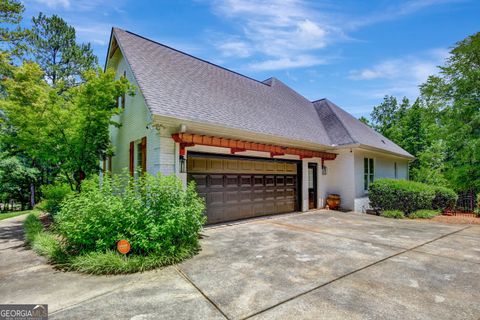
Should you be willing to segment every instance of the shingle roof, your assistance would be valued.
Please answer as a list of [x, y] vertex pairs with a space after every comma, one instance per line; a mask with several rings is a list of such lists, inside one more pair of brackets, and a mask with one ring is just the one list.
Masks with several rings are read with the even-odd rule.
[[[324, 108], [322, 103], [312, 103], [276, 78], [271, 78], [261, 82], [221, 67], [124, 30], [113, 28], [113, 34], [135, 77], [141, 91], [152, 114], [167, 116], [204, 123], [212, 124], [318, 144], [324, 146], [341, 145], [355, 143], [365, 129], [354, 122], [360, 122], [339, 108]], [[373, 138], [368, 140], [377, 143], [378, 147], [401, 155], [406, 155], [405, 151], [397, 146], [390, 151], [383, 145], [379, 145]], [[342, 124], [355, 127], [353, 131], [342, 128]], [[367, 127], [369, 135], [372, 130]]]
[[322, 99], [313, 102], [318, 114], [328, 133], [331, 141], [339, 146], [353, 144], [358, 144], [369, 147], [388, 151], [406, 157], [413, 158], [413, 156], [393, 142], [363, 123], [327, 99]]

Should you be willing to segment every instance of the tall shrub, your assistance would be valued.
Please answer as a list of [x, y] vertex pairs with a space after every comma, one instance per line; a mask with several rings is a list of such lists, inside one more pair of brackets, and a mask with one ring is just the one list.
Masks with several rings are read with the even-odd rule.
[[434, 198], [432, 202], [432, 209], [437, 210], [442, 210], [451, 209], [455, 207], [458, 197], [458, 195], [451, 189], [445, 187], [435, 186], [437, 187], [433, 187], [435, 194]]
[[379, 179], [370, 185], [369, 192], [369, 197], [371, 206], [383, 210], [400, 210], [407, 215], [419, 209], [432, 209], [432, 202], [435, 196], [434, 190], [428, 185], [412, 181], [389, 179]]
[[71, 251], [82, 253], [91, 252], [105, 252], [109, 250], [115, 250], [117, 242], [122, 239], [128, 240], [131, 245], [131, 252], [139, 255], [158, 254], [175, 254], [183, 250], [195, 250], [198, 246], [198, 235], [206, 219], [204, 215], [205, 207], [203, 199], [199, 197], [195, 191], [195, 186], [192, 182], [185, 190], [180, 180], [174, 176], [152, 176], [147, 174], [136, 180], [132, 179], [127, 175], [123, 174], [112, 178], [107, 175], [100, 185], [98, 178], [85, 181], [82, 187], [82, 192], [68, 197], [56, 218], [56, 229], [64, 237], [67, 247]]

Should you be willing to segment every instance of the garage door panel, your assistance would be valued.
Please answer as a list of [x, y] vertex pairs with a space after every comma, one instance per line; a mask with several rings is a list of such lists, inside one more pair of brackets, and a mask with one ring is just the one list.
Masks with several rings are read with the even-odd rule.
[[208, 223], [215, 223], [270, 214], [289, 212], [295, 211], [297, 206], [296, 193], [296, 163], [269, 161], [226, 159], [205, 158], [204, 161], [195, 161], [195, 164], [190, 164], [190, 156], [188, 169], [199, 170], [206, 167], [206, 172], [188, 172], [188, 179], [197, 182], [197, 191], [201, 197], [205, 197], [207, 208]]

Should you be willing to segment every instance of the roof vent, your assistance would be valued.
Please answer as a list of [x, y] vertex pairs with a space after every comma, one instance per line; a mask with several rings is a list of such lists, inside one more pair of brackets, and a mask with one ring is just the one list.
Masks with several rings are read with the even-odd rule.
[[387, 144], [386, 143], [383, 139], [381, 140], [383, 144]]

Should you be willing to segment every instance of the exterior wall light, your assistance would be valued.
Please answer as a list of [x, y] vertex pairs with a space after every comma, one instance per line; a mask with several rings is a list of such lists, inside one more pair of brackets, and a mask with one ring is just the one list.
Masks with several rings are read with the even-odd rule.
[[179, 157], [180, 169], [180, 173], [186, 173], [186, 160], [184, 155], [180, 155]]
[[322, 165], [322, 175], [327, 175], [327, 167], [324, 165]]

